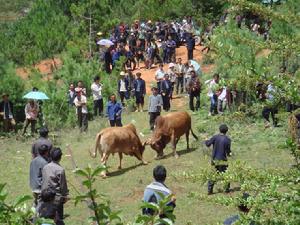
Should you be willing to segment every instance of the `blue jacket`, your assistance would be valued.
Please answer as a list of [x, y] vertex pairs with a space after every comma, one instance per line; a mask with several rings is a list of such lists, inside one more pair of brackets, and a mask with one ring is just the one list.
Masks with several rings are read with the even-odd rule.
[[141, 93], [146, 94], [146, 88], [145, 81], [142, 79], [138, 79], [134, 80], [134, 88], [137, 93], [138, 82], [140, 82], [140, 91]]
[[209, 147], [212, 145], [213, 145], [212, 158], [212, 160], [218, 160], [227, 161], [227, 156], [229, 156], [231, 152], [231, 140], [225, 135], [220, 134], [213, 136], [211, 139], [205, 142], [206, 146]]
[[112, 120], [121, 119], [122, 107], [122, 105], [118, 102], [112, 103], [114, 102], [109, 101], [107, 104], [106, 111], [106, 116], [110, 119], [108, 120]]

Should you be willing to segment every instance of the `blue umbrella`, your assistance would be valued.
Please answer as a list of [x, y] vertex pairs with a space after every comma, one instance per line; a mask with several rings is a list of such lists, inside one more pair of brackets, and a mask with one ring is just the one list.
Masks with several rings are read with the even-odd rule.
[[37, 100], [46, 100], [50, 99], [48, 97], [45, 93], [38, 91], [32, 91], [23, 96], [23, 98]]
[[199, 63], [194, 60], [190, 60], [191, 65], [193, 65], [194, 69], [196, 73], [196, 74], [200, 75], [201, 73], [201, 68]]
[[107, 39], [102, 39], [96, 43], [99, 45], [106, 46], [111, 46], [115, 44], [111, 41], [112, 40]]

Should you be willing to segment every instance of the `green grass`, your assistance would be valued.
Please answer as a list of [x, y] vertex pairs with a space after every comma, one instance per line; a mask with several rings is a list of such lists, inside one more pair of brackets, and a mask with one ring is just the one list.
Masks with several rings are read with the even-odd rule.
[[[185, 224], [189, 221], [193, 224], [215, 224], [222, 221], [231, 214], [236, 213], [236, 209], [214, 204], [207, 201], [188, 197], [192, 193], [206, 194], [206, 186], [180, 179], [177, 175], [183, 172], [199, 171], [199, 169], [209, 167], [210, 158], [203, 153], [207, 148], [203, 146], [204, 137], [212, 135], [217, 132], [219, 124], [225, 121], [230, 127], [229, 135], [232, 139], [232, 149], [234, 153], [232, 160], [241, 160], [256, 168], [277, 168], [288, 169], [292, 163], [290, 155], [285, 150], [278, 148], [286, 140], [286, 126], [264, 130], [263, 122], [259, 120], [255, 123], [249, 123], [224, 116], [207, 118], [207, 105], [198, 115], [192, 115], [193, 127], [200, 139], [197, 143], [191, 136], [193, 150], [187, 153], [184, 138], [178, 143], [178, 151], [181, 156], [178, 160], [171, 156], [159, 161], [154, 160], [155, 152], [147, 147], [143, 157], [151, 163], [145, 166], [141, 166], [139, 161], [133, 157], [125, 156], [123, 160], [123, 170], [117, 171], [118, 161], [117, 155], [109, 157], [108, 164], [112, 176], [107, 179], [99, 178], [96, 183], [96, 187], [99, 192], [106, 194], [112, 203], [112, 207], [117, 210], [122, 210], [122, 216], [125, 221], [133, 221], [134, 216], [140, 212], [139, 208], [145, 186], [152, 182], [152, 169], [159, 164], [166, 166], [168, 173], [166, 184], [173, 190], [177, 197], [177, 207], [175, 211], [177, 218], [176, 224]], [[28, 174], [31, 157], [30, 150], [33, 139], [20, 140], [13, 137], [0, 140], [1, 152], [0, 170], [3, 171], [0, 179], [1, 183], [6, 182], [10, 197], [13, 198], [18, 195], [31, 193], [28, 183]], [[89, 130], [87, 134], [80, 135], [78, 129], [63, 129], [55, 140], [55, 145], [60, 146], [66, 152], [66, 144], [70, 144], [78, 167], [84, 167], [90, 164], [94, 167], [99, 164], [100, 158], [92, 159], [87, 151], [94, 146], [94, 140], [96, 133], [109, 123], [104, 120], [98, 119], [89, 123]], [[87, 224], [88, 211], [85, 204], [79, 204], [76, 208], [71, 200], [66, 205], [65, 213], [72, 215], [66, 219], [66, 224], [76, 225]], [[123, 120], [124, 124], [132, 122], [136, 125], [138, 131], [146, 135], [141, 139], [145, 140], [150, 134], [148, 127], [148, 113], [133, 113], [125, 114]], [[66, 171], [71, 197], [74, 197], [75, 189], [80, 190], [80, 180], [72, 174], [73, 167], [67, 151], [61, 162]], [[166, 155], [172, 152], [169, 145], [165, 151]], [[221, 187], [216, 184], [216, 190]], [[219, 193], [214, 196], [223, 194]]]

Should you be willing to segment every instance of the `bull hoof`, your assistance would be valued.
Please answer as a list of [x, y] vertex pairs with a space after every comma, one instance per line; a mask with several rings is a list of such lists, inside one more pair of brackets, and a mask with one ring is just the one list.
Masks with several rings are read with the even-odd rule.
[[123, 168], [120, 166], [119, 165], [118, 170], [121, 170]]
[[108, 177], [106, 173], [104, 172], [102, 172], [101, 175], [102, 178], [104, 179]]
[[179, 157], [180, 156], [176, 153], [175, 152], [174, 156], [177, 160]]
[[156, 155], [155, 160], [159, 160], [164, 158], [164, 155], [160, 155], [162, 156], [157, 156]]
[[144, 165], [148, 165], [148, 162], [147, 161], [143, 161], [142, 164]]

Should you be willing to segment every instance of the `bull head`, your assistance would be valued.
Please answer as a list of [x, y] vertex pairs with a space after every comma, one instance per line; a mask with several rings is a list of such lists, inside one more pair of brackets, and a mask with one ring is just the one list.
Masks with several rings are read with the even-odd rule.
[[164, 136], [159, 136], [154, 138], [149, 141], [148, 142], [149, 146], [150, 145], [152, 149], [156, 151], [159, 156], [162, 155], [163, 155], [163, 149], [165, 148], [166, 144]]

